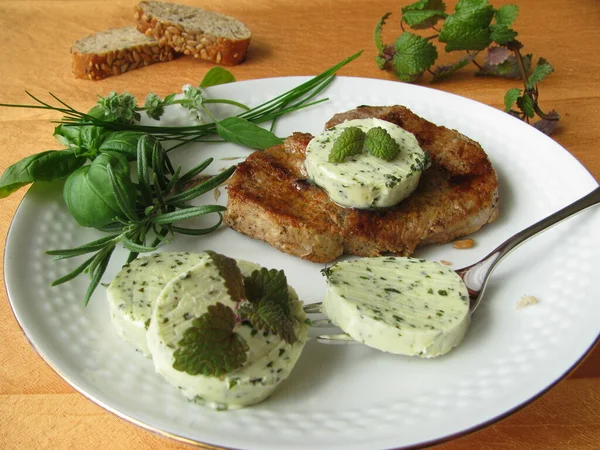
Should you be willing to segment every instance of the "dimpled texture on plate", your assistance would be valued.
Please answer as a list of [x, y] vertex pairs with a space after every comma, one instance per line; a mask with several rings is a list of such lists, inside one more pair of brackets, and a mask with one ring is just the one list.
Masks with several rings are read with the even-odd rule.
[[[120, 340], [111, 326], [103, 288], [99, 288], [86, 309], [81, 300], [87, 284], [84, 278], [51, 289], [50, 282], [73, 269], [80, 261], [53, 262], [44, 250], [76, 246], [98, 237], [99, 233], [77, 227], [62, 204], [59, 185], [33, 187], [18, 210], [8, 237], [5, 259], [6, 284], [15, 315], [38, 352], [68, 382], [96, 402], [130, 420], [164, 433], [195, 441], [236, 448], [287, 449], [313, 448], [352, 449], [399, 447], [432, 441], [479, 426], [527, 402], [562, 376], [585, 353], [598, 334], [598, 285], [592, 282], [594, 256], [600, 252], [600, 240], [591, 233], [600, 226], [599, 210], [587, 211], [526, 244], [499, 265], [463, 344], [443, 357], [427, 360], [386, 354], [361, 346], [327, 346], [309, 342], [294, 371], [270, 399], [254, 407], [232, 412], [217, 412], [189, 402], [154, 371], [152, 363]], [[282, 137], [294, 131], [318, 133], [332, 114], [362, 105], [403, 104], [432, 122], [453, 128], [482, 143], [499, 175], [501, 218], [472, 236], [478, 245], [469, 250], [456, 250], [450, 244], [419, 249], [417, 256], [452, 262], [455, 269], [478, 260], [509, 236], [590, 191], [595, 185], [593, 178], [564, 149], [529, 126], [487, 106], [435, 90], [393, 82], [341, 77], [325, 92], [330, 101], [279, 120], [275, 131]], [[320, 301], [325, 283], [318, 270], [324, 266], [302, 261], [225, 228], [215, 233], [201, 238], [178, 237], [164, 250], [215, 250], [232, 257], [251, 260], [268, 267], [283, 269], [305, 303]], [[255, 105], [304, 81], [297, 77], [243, 82], [209, 89], [209, 93]], [[225, 143], [176, 153], [175, 159], [184, 165], [214, 155], [210, 173], [236, 162], [232, 158], [248, 155], [248, 151]], [[127, 255], [118, 249], [102, 281], [110, 282]], [[517, 303], [523, 295], [535, 295], [540, 303], [518, 311]], [[222, 188], [219, 203], [225, 204], [226, 194]], [[212, 192], [204, 200], [215, 203]]]

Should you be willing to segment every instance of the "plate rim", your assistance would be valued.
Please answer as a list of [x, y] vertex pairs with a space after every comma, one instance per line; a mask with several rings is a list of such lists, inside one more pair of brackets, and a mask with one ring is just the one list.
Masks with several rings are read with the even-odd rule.
[[[20, 201], [11, 219], [5, 238], [5, 243], [3, 259], [4, 267], [4, 286], [11, 312], [28, 343], [47, 365], [73, 389], [105, 410], [141, 428], [158, 434], [171, 439], [193, 445], [201, 444], [216, 449], [230, 449], [235, 448], [215, 444], [197, 439], [184, 436], [152, 426], [121, 411], [88, 392], [76, 382], [72, 380], [59, 368], [49, 360], [47, 355], [32, 341], [31, 337], [27, 332], [17, 311], [18, 307], [10, 294], [9, 283], [7, 279], [7, 261], [10, 237], [14, 232], [15, 220], [25, 201], [31, 187], [30, 185]], [[582, 353], [580, 357], [562, 371], [561, 375], [535, 394], [503, 412], [471, 427], [433, 439], [398, 447], [400, 449], [410, 449], [421, 448], [446, 442], [462, 437], [487, 427], [504, 419], [525, 407], [544, 395], [562, 381], [580, 365], [600, 342], [600, 330], [595, 338]], [[503, 111], [474, 99], [450, 92], [442, 91], [428, 86], [405, 84], [404, 87], [410, 90], [422, 90], [429, 91], [437, 95], [455, 97], [493, 110], [499, 113]], [[536, 129], [542, 138], [561, 148], [591, 179], [598, 186], [598, 182], [585, 166], [577, 158], [558, 142]], [[306, 81], [312, 76], [282, 76], [244, 80], [231, 83], [238, 85], [265, 82], [272, 80], [289, 80], [296, 79]], [[375, 78], [336, 75], [337, 78], [397, 85], [397, 81]], [[532, 127], [518, 119], [507, 114], [519, 126]]]

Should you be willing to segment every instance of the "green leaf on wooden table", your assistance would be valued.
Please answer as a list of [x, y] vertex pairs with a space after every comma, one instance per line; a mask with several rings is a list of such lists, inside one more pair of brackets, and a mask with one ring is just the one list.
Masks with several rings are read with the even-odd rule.
[[510, 88], [506, 93], [504, 97], [504, 100], [505, 112], [509, 112], [519, 97], [521, 96], [522, 90], [517, 88]]
[[533, 89], [536, 84], [540, 82], [554, 71], [553, 66], [544, 58], [539, 58], [538, 62], [535, 68], [529, 77], [527, 81], [526, 87], [529, 89]]
[[403, 81], [411, 82], [416, 80], [423, 72], [433, 65], [438, 56], [437, 51], [434, 45], [426, 39], [409, 32], [404, 32], [396, 40], [394, 44], [396, 53], [392, 59], [396, 75]]
[[534, 103], [533, 99], [529, 95], [525, 95], [521, 96], [517, 99], [517, 105], [523, 112], [527, 117], [531, 118], [535, 116]]
[[470, 50], [479, 51], [484, 49], [490, 45], [491, 41], [489, 26], [494, 15], [494, 10], [487, 0], [459, 0], [456, 6], [455, 13], [447, 17], [438, 38], [440, 42], [446, 43], [445, 51], [449, 52], [459, 50]]
[[415, 3], [406, 6], [402, 8], [402, 20], [414, 29], [428, 28], [434, 26], [440, 19], [444, 19], [448, 15], [445, 13], [446, 7], [442, 0], [420, 0]]
[[383, 52], [384, 48], [383, 40], [382, 39], [381, 35], [383, 27], [384, 26], [386, 21], [392, 13], [388, 12], [380, 19], [376, 25], [374, 32], [374, 38], [375, 44], [379, 52]]
[[475, 55], [471, 54], [468, 54], [455, 63], [444, 65], [439, 65], [433, 69], [433, 76], [430, 82], [435, 82], [450, 75], [455, 72], [461, 69], [471, 63], [474, 59]]
[[509, 27], [513, 24], [517, 17], [519, 12], [519, 7], [516, 5], [504, 5], [496, 11], [494, 16], [496, 24], [507, 27]]
[[204, 88], [217, 85], [230, 83], [236, 81], [234, 75], [226, 69], [219, 66], [215, 66], [208, 71], [201, 82], [199, 87]]

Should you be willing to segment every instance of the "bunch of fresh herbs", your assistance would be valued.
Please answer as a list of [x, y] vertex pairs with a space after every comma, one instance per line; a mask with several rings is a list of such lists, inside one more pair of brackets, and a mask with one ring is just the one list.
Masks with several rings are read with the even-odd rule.
[[[55, 281], [54, 285], [69, 281], [83, 273], [88, 275], [91, 281], [84, 298], [85, 305], [100, 282], [117, 243], [130, 251], [128, 261], [135, 259], [139, 253], [154, 251], [176, 233], [198, 235], [212, 232], [220, 226], [225, 208], [219, 205], [193, 205], [188, 202], [225, 182], [234, 173], [234, 166], [198, 182], [198, 176], [213, 162], [210, 158], [183, 173], [181, 167], [174, 169], [167, 152], [191, 141], [208, 141], [204, 137], [216, 134], [223, 140], [255, 149], [264, 149], [282, 142], [272, 131], [276, 119], [283, 115], [327, 100], [312, 100], [331, 83], [339, 69], [361, 54], [357, 53], [306, 82], [252, 109], [234, 100], [206, 98], [203, 88], [235, 81], [231, 73], [220, 67], [211, 69], [198, 87], [186, 87], [180, 99], [173, 94], [162, 98], [150, 93], [141, 107], [132, 95], [112, 93], [100, 99], [88, 113], [79, 112], [50, 92], [56, 104], [52, 105], [26, 92], [36, 103], [28, 105], [0, 104], [5, 107], [31, 108], [56, 111], [63, 114], [54, 131], [55, 139], [67, 148], [60, 150], [50, 150], [29, 156], [7, 168], [0, 178], [0, 198], [6, 197], [22, 187], [31, 183], [64, 180], [63, 197], [68, 210], [79, 225], [98, 229], [110, 234], [73, 249], [53, 250], [46, 252], [59, 260], [89, 254], [93, 254], [72, 272]], [[159, 120], [167, 107], [176, 104], [210, 117], [212, 122], [194, 126], [171, 127], [140, 125], [141, 113]], [[218, 214], [218, 222], [207, 228], [193, 229], [176, 226], [176, 222], [207, 214]], [[217, 119], [206, 104], [223, 103], [235, 106], [243, 111], [238, 115]], [[271, 131], [257, 125], [272, 120]], [[177, 142], [167, 150], [162, 144], [168, 141]]]
[[[389, 71], [405, 82], [415, 82], [426, 71], [432, 75], [432, 81], [440, 80], [471, 64], [477, 66], [477, 75], [522, 79], [523, 88], [512, 88], [504, 96], [505, 111], [528, 122], [536, 116], [541, 119], [533, 125], [549, 135], [555, 128], [560, 117], [555, 111], [545, 112], [540, 108], [538, 85], [544, 78], [554, 71], [552, 64], [540, 57], [532, 70], [532, 54], [522, 55], [523, 44], [516, 39], [518, 34], [512, 27], [520, 11], [516, 5], [505, 5], [496, 9], [486, 0], [459, 0], [453, 13], [447, 12], [445, 3], [441, 0], [419, 0], [402, 8], [401, 27], [403, 32], [398, 36], [393, 44], [384, 44], [381, 34], [384, 26], [391, 13], [385, 14], [376, 25], [374, 36], [378, 53], [376, 61], [380, 69]], [[439, 51], [433, 43], [435, 39], [444, 44], [446, 52], [465, 52], [455, 63], [435, 66]], [[432, 34], [425, 36], [406, 30], [405, 25], [414, 30], [429, 30]], [[485, 52], [484, 63], [479, 63], [476, 59], [480, 52]]]

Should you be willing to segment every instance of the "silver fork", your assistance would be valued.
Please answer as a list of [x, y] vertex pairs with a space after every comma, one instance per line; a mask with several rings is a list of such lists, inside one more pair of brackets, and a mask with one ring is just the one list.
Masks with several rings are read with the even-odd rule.
[[[572, 216], [600, 202], [600, 187], [596, 187], [593, 191], [549, 216], [539, 221], [509, 238], [481, 260], [469, 266], [456, 270], [457, 274], [462, 278], [468, 290], [470, 299], [470, 310], [472, 314], [480, 303], [491, 274], [499, 262], [515, 249], [531, 238]], [[325, 343], [342, 343], [355, 342], [349, 335], [343, 333], [339, 334], [330, 334], [318, 336], [317, 341]], [[321, 313], [322, 302], [305, 305], [304, 309], [307, 314]], [[313, 321], [313, 326], [325, 326], [334, 327], [335, 325], [327, 319], [318, 319]]]

